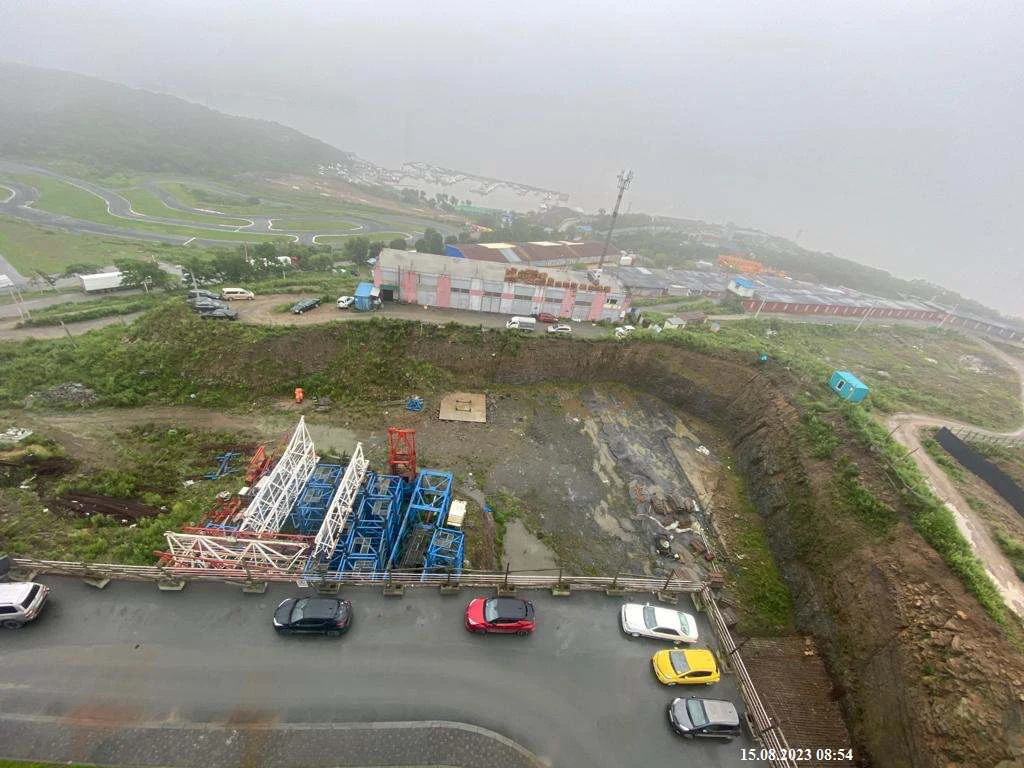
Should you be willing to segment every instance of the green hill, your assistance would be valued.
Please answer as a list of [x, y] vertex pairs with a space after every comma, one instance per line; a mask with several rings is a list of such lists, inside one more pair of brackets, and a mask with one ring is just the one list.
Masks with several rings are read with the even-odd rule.
[[102, 175], [120, 172], [175, 173], [207, 177], [224, 177], [246, 172], [312, 172], [318, 164], [339, 161], [348, 154], [278, 123], [232, 116], [174, 97], [158, 94], [71, 73], [0, 62], [0, 157], [30, 161], [72, 160], [88, 166]]

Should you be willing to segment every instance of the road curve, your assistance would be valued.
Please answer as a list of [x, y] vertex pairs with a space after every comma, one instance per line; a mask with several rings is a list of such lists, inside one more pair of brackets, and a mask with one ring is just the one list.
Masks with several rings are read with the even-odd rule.
[[[352, 215], [341, 217], [296, 213], [294, 218], [336, 219], [340, 228], [336, 230], [309, 231], [279, 230], [272, 227], [272, 218], [264, 214], [224, 214], [218, 211], [198, 209], [184, 205], [153, 181], [141, 185], [157, 195], [172, 214], [174, 210], [212, 216], [220, 215], [250, 221], [247, 225], [199, 223], [177, 219], [172, 216], [150, 216], [136, 212], [127, 198], [93, 183], [35, 166], [0, 160], [0, 192], [8, 192], [0, 203], [0, 212], [34, 225], [59, 229], [76, 234], [87, 234], [183, 245], [224, 246], [240, 242], [201, 236], [204, 231], [217, 232], [257, 233], [291, 239], [295, 243], [314, 244], [319, 236], [342, 237], [405, 230], [408, 237], [416, 237], [427, 227], [433, 227], [445, 234], [455, 233], [455, 229], [445, 223], [395, 214], [382, 220]], [[78, 188], [103, 200], [110, 216], [125, 220], [123, 225], [96, 222], [50, 212], [32, 207], [39, 198], [39, 191], [30, 185], [9, 180], [2, 175], [4, 171], [10, 174], [34, 174], [43, 175]], [[193, 237], [144, 230], [146, 223], [187, 227], [195, 233]]]
[[[925, 428], [965, 427], [988, 435], [1014, 437], [1024, 436], [1024, 426], [1011, 432], [996, 432], [961, 422], [923, 414], [899, 413], [887, 417], [886, 425], [895, 440], [905, 447], [935, 493], [953, 514], [959, 528], [982, 563], [1009, 608], [1019, 617], [1024, 618], [1024, 586], [1013, 566], [995, 541], [985, 520], [971, 508], [947, 474], [922, 447], [920, 431]], [[1012, 367], [1017, 373], [1021, 383], [1021, 401], [1024, 408], [1024, 362], [1007, 354], [984, 341], [978, 339], [988, 352]]]

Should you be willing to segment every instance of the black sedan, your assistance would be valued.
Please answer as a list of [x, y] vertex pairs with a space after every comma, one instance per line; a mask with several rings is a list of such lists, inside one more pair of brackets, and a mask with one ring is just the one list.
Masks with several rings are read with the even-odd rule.
[[209, 310], [201, 310], [199, 313], [200, 317], [211, 319], [218, 319], [237, 320], [238, 314], [236, 311], [226, 308], [217, 308]]
[[299, 301], [292, 306], [290, 311], [294, 314], [301, 314], [320, 306], [321, 302], [321, 298], [307, 298]]
[[348, 630], [351, 624], [352, 612], [351, 602], [343, 598], [289, 598], [280, 603], [276, 608], [273, 620], [274, 627], [280, 634], [305, 633], [323, 634], [333, 637], [339, 636]]

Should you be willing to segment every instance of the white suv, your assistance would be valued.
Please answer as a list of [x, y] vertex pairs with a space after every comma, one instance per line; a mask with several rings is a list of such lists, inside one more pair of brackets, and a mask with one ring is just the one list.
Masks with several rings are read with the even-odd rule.
[[14, 582], [12, 583], [0, 583], [0, 626], [10, 629], [17, 629], [38, 616], [50, 590], [47, 586], [32, 582]]

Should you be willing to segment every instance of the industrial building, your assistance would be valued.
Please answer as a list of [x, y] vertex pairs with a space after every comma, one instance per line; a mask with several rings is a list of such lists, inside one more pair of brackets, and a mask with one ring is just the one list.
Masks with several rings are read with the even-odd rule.
[[513, 315], [530, 315], [549, 313], [557, 317], [578, 320], [619, 320], [629, 308], [629, 296], [624, 286], [608, 271], [596, 283], [583, 271], [548, 269], [542, 270], [512, 266], [506, 262], [476, 260], [470, 258], [383, 249], [374, 266], [374, 281], [382, 299], [442, 308], [464, 309]]
[[[605, 244], [597, 242], [557, 241], [538, 241], [521, 243], [492, 243], [450, 244], [446, 246], [445, 255], [456, 258], [509, 264], [519, 266], [571, 267], [576, 264], [595, 265], [600, 262]], [[610, 263], [618, 263], [621, 254], [618, 250], [610, 249], [605, 260]]]
[[605, 269], [613, 274], [633, 296], [644, 297], [670, 296], [675, 297], [696, 297], [723, 298], [729, 277], [726, 273], [716, 271], [660, 269], [634, 266], [621, 266]]
[[939, 322], [946, 316], [947, 312], [919, 301], [887, 299], [866, 294], [846, 288], [836, 288], [775, 276], [762, 275], [755, 278], [747, 278], [754, 286], [753, 295], [742, 300], [744, 308], [752, 312], [829, 315], [859, 317], [904, 319]]

